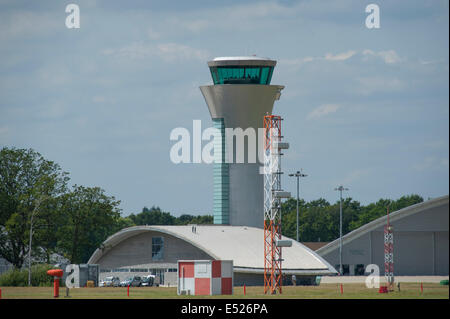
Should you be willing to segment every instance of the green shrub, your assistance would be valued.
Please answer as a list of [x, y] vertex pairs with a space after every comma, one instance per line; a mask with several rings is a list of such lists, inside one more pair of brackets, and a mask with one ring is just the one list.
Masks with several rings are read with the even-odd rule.
[[[23, 269], [12, 269], [0, 275], [0, 286], [28, 286], [28, 268]], [[31, 266], [31, 282], [32, 286], [53, 286], [53, 278], [46, 273], [48, 270], [53, 268], [52, 265], [44, 264], [37, 264]]]

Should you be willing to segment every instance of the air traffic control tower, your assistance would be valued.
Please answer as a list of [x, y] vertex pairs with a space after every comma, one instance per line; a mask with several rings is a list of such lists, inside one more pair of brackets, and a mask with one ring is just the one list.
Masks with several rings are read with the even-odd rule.
[[[249, 226], [263, 228], [264, 210], [264, 177], [262, 169], [263, 163], [258, 160], [259, 147], [262, 147], [263, 136], [258, 136], [258, 128], [263, 128], [263, 119], [265, 115], [272, 114], [274, 102], [279, 99], [281, 91], [285, 86], [270, 84], [276, 61], [265, 58], [251, 57], [220, 57], [208, 62], [214, 85], [201, 86], [200, 89], [208, 106], [214, 127], [220, 130], [220, 139], [214, 139], [215, 143], [214, 147], [221, 150], [215, 153], [214, 170], [213, 210], [214, 224], [220, 224], [236, 226]], [[256, 134], [256, 143], [251, 142], [252, 138], [249, 134], [244, 140], [243, 154], [235, 147], [240, 144], [234, 137], [233, 157], [227, 148], [231, 141], [226, 140], [225, 128], [237, 129], [241, 128], [244, 132], [251, 127]]]

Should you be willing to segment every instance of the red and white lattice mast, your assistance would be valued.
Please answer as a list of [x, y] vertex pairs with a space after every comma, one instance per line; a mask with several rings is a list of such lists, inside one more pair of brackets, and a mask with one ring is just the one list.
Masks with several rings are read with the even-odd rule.
[[389, 213], [389, 205], [387, 211], [387, 222], [384, 228], [384, 251], [385, 271], [385, 275], [388, 285], [389, 289], [392, 290], [394, 282], [394, 268], [393, 243], [394, 245], [393, 238], [393, 229], [391, 224], [390, 226]]
[[274, 115], [266, 115], [264, 118], [264, 293], [270, 292], [272, 295], [277, 292], [282, 293], [282, 247], [288, 247], [292, 245], [292, 242], [288, 240], [282, 240], [281, 229], [281, 199], [290, 197], [290, 192], [284, 192], [281, 188], [281, 150], [289, 148], [289, 144], [282, 142], [281, 127], [281, 117]]

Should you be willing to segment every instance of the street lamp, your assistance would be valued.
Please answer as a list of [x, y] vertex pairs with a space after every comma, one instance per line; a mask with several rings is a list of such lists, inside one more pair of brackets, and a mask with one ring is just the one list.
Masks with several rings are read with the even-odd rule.
[[342, 191], [347, 191], [348, 189], [349, 188], [344, 188], [342, 185], [336, 188], [335, 189], [335, 190], [340, 192], [340, 230], [339, 249], [339, 253], [340, 271], [340, 275], [344, 274], [343, 273], [342, 256]]
[[304, 177], [308, 176], [306, 174], [302, 174], [301, 171], [297, 171], [296, 173], [290, 174], [288, 175], [291, 177], [295, 176], [297, 179], [297, 213], [296, 238], [297, 242], [299, 242], [299, 177]]
[[37, 214], [38, 210], [38, 209], [45, 196], [41, 196], [37, 201], [36, 205], [32, 212], [30, 219], [30, 235], [29, 242], [28, 261], [28, 286], [31, 286], [31, 253], [33, 229], [33, 218], [36, 212]]

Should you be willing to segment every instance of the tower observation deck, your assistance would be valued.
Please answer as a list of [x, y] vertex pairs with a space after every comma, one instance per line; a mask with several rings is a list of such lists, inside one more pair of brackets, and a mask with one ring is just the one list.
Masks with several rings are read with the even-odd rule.
[[[263, 151], [263, 136], [258, 136], [258, 130], [262, 135], [264, 115], [271, 115], [275, 101], [279, 99], [280, 93], [284, 86], [270, 84], [276, 61], [270, 59], [251, 56], [249, 57], [220, 57], [208, 62], [212, 78], [214, 84], [200, 87], [208, 107], [214, 126], [220, 133], [215, 139], [215, 158], [213, 171], [214, 181], [213, 208], [214, 224], [220, 224], [240, 226], [250, 226], [263, 228], [264, 212], [264, 184], [263, 171], [259, 169], [264, 165], [262, 156], [257, 155]], [[244, 138], [240, 135], [227, 135], [227, 128], [232, 129], [233, 134], [242, 130]]]

